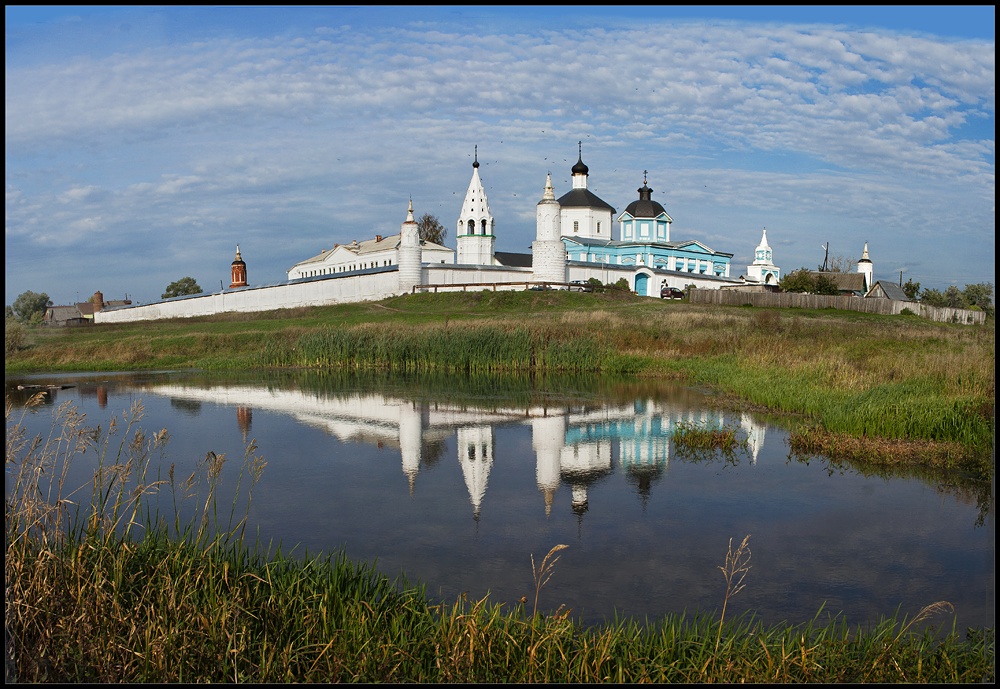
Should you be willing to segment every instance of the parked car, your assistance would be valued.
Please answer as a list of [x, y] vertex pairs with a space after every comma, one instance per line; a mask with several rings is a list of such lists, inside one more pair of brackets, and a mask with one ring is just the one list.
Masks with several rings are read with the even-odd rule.
[[664, 299], [683, 299], [685, 296], [684, 292], [680, 289], [675, 287], [664, 286], [660, 292], [660, 297]]

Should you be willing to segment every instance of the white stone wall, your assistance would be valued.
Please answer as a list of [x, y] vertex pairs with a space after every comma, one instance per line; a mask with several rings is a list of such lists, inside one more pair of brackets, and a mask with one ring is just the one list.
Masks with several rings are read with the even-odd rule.
[[113, 323], [204, 316], [227, 312], [258, 312], [292, 308], [384, 299], [398, 294], [398, 270], [390, 269], [382, 272], [342, 277], [330, 277], [271, 286], [253, 287], [176, 299], [144, 305], [104, 309], [95, 313], [95, 323]]

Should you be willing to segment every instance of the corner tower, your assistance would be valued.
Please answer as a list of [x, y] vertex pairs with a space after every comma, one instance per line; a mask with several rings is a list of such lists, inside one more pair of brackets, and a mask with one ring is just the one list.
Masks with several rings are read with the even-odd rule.
[[237, 244], [235, 260], [231, 263], [231, 282], [230, 289], [248, 286], [246, 265], [241, 256], [239, 247]]
[[421, 261], [422, 257], [418, 225], [413, 216], [412, 198], [409, 203], [406, 220], [401, 224], [400, 239], [397, 251], [397, 259], [399, 282], [399, 292], [404, 293], [409, 292], [413, 287], [421, 283], [422, 271]]
[[533, 280], [544, 282], [566, 282], [566, 248], [561, 239], [560, 204], [555, 198], [550, 173], [547, 178], [543, 196], [536, 206], [536, 239], [532, 244], [532, 258]]
[[487, 197], [479, 175], [478, 147], [476, 147], [471, 179], [457, 224], [456, 238], [457, 242], [457, 263], [471, 265], [493, 265], [495, 240], [494, 231], [494, 219], [490, 211]]

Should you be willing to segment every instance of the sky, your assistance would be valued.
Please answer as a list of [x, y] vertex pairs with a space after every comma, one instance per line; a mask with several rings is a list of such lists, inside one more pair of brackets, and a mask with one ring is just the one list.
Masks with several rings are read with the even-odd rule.
[[570, 170], [580, 151], [589, 171], [588, 188], [621, 213], [637, 197], [644, 178], [673, 220], [671, 240], [695, 240], [732, 256], [731, 276], [744, 275], [764, 230], [782, 274], [832, 261], [857, 262], [867, 241], [875, 279], [920, 283], [922, 289], [995, 282], [995, 8], [991, 6], [663, 6], [532, 7], [528, 6], [305, 6], [299, 7], [5, 6], [6, 57], [5, 304], [26, 291], [45, 292], [56, 305], [83, 301], [99, 290], [107, 300], [157, 301], [169, 283], [190, 276], [208, 293], [228, 286], [238, 245], [252, 286], [283, 283], [291, 266], [337, 244], [398, 233], [411, 199], [416, 217], [429, 212], [447, 228], [445, 244], [455, 249], [455, 230], [476, 153], [495, 225], [496, 251], [528, 253], [535, 236], [535, 208], [550, 172], [557, 198], [571, 189]]

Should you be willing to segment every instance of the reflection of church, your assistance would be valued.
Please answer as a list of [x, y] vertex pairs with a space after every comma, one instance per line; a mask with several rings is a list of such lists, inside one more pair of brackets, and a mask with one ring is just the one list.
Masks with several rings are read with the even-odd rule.
[[[702, 428], [723, 428], [725, 418], [717, 411], [692, 409], [653, 400], [642, 400], [617, 406], [504, 408], [476, 409], [439, 402], [420, 404], [375, 393], [323, 397], [294, 391], [235, 386], [205, 388], [167, 385], [149, 387], [150, 392], [188, 403], [211, 402], [233, 406], [245, 442], [250, 430], [252, 409], [287, 414], [310, 426], [320, 428], [344, 442], [359, 442], [400, 451], [401, 469], [413, 494], [419, 474], [428, 459], [426, 450], [447, 438], [455, 437], [457, 460], [475, 517], [478, 521], [487, 493], [496, 454], [495, 428], [502, 426], [528, 425], [536, 461], [535, 480], [548, 516], [562, 485], [569, 489], [569, 508], [580, 517], [588, 510], [591, 490], [614, 474], [614, 453], [627, 480], [635, 485], [644, 506], [655, 482], [663, 477], [671, 457], [671, 438], [679, 423]], [[750, 465], [755, 463], [764, 441], [764, 429], [744, 412], [737, 423], [746, 435]]]

